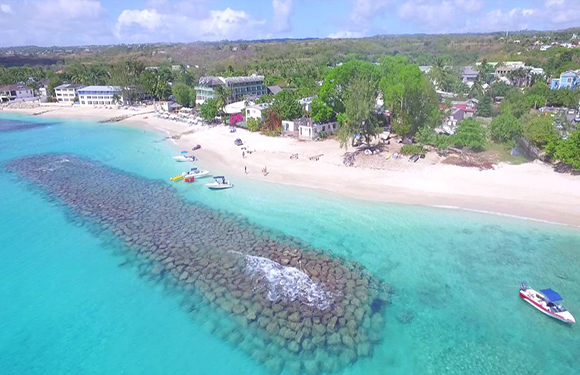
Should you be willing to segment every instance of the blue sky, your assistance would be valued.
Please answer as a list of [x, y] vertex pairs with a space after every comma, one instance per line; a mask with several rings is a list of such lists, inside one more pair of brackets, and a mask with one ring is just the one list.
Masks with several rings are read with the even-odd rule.
[[280, 0], [17, 0], [0, 0], [0, 46], [37, 45], [43, 46], [164, 42], [182, 42], [249, 39], [324, 37], [361, 37], [382, 34], [441, 33], [458, 32], [480, 32], [531, 29], [549, 30], [580, 26], [580, 0]]

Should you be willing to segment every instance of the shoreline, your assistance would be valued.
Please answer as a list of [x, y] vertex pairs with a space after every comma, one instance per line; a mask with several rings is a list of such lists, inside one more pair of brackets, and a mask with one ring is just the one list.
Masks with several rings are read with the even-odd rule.
[[[131, 118], [117, 122], [117, 126], [130, 126], [156, 132], [166, 137], [182, 134], [178, 139], [168, 139], [181, 149], [190, 150], [195, 144], [201, 144], [202, 148], [194, 152], [200, 159], [200, 164], [216, 173], [229, 175], [238, 180], [243, 178], [316, 190], [324, 193], [373, 202], [409, 204], [443, 209], [456, 209], [551, 224], [580, 227], [580, 178], [555, 172], [548, 166], [537, 161], [519, 165], [498, 164], [493, 170], [480, 171], [476, 169], [442, 164], [438, 155], [431, 155], [417, 163], [409, 163], [406, 159], [390, 160], [387, 169], [348, 167], [342, 166], [342, 155], [345, 151], [340, 149], [337, 141], [329, 140], [321, 142], [301, 142], [288, 138], [272, 138], [240, 129], [235, 133], [229, 133], [228, 126], [195, 126], [154, 117], [146, 113], [76, 107], [66, 108], [60, 107], [42, 114], [37, 117], [89, 120], [105, 120], [122, 115], [133, 114]], [[241, 149], [233, 144], [235, 138], [242, 138], [248, 150], [255, 151], [242, 158]], [[7, 110], [2, 112], [32, 115], [37, 109]], [[324, 154], [319, 161], [310, 161], [309, 156]], [[264, 177], [260, 172], [265, 165], [270, 173]], [[294, 153], [300, 154], [298, 161], [288, 158]], [[244, 165], [248, 168], [250, 174], [244, 174]], [[144, 107], [142, 112], [150, 110]], [[188, 134], [181, 133], [194, 130]]]

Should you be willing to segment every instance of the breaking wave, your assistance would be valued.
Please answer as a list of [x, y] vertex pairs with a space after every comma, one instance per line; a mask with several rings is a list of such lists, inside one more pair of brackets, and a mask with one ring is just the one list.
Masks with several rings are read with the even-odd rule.
[[333, 294], [322, 289], [320, 285], [316, 283], [305, 273], [294, 267], [284, 266], [272, 260], [262, 257], [233, 252], [244, 256], [246, 260], [246, 271], [251, 275], [258, 278], [257, 281], [263, 281], [268, 289], [267, 298], [271, 301], [276, 301], [280, 299], [284, 299], [288, 301], [293, 301], [298, 300], [306, 305], [324, 310], [328, 308], [333, 302]]

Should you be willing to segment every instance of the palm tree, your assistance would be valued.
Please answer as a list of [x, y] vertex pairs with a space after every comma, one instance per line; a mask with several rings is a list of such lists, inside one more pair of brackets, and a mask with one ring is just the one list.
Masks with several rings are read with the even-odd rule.
[[215, 86], [214, 92], [217, 97], [218, 111], [222, 112], [226, 105], [229, 101], [231, 93], [231, 92], [230, 88], [226, 86], [221, 85], [216, 87]]
[[479, 67], [479, 74], [477, 78], [478, 79], [483, 83], [488, 83], [489, 85], [489, 78], [491, 74], [493, 71], [493, 67], [489, 64], [488, 64], [486, 59], [484, 59]]
[[88, 78], [88, 74], [86, 66], [84, 64], [80, 64], [76, 66], [75, 66], [71, 74], [71, 81], [76, 83], [83, 84], [87, 84]]
[[508, 77], [511, 81], [513, 85], [517, 87], [521, 87], [528, 84], [530, 79], [528, 71], [527, 71], [522, 68], [518, 68], [518, 69], [512, 71], [508, 73]]
[[484, 90], [482, 81], [478, 78], [476, 78], [476, 79], [471, 87], [470, 91], [470, 95], [473, 97], [479, 98], [483, 96], [485, 90]]
[[446, 58], [440, 57], [436, 59], [434, 66], [433, 64], [431, 75], [436, 83], [439, 89], [446, 91], [451, 91], [452, 81], [452, 73], [447, 65], [448, 61]]

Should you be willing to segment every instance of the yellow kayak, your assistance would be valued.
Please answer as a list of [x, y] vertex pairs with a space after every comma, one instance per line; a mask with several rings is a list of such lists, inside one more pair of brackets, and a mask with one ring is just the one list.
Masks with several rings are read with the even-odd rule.
[[180, 175], [175, 176], [171, 178], [170, 177], [170, 181], [177, 181], [183, 178], [184, 177], [181, 173]]

